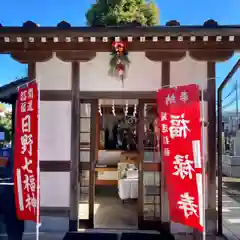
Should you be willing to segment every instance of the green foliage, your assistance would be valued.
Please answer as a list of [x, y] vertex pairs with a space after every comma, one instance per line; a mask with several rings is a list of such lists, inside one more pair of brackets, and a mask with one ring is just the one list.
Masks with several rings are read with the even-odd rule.
[[[116, 68], [117, 65], [119, 60], [124, 64], [125, 68], [127, 68], [129, 67], [130, 62], [127, 56], [128, 55], [124, 55], [118, 56], [116, 54], [112, 53], [112, 57], [110, 61], [110, 65], [109, 74], [111, 76], [115, 76], [115, 77], [119, 76], [118, 73], [117, 69]], [[126, 72], [127, 69], [125, 69]]]
[[151, 0], [96, 0], [96, 3], [92, 5], [92, 7], [88, 10], [86, 14], [87, 24], [90, 26], [116, 26], [124, 24], [133, 23], [137, 23], [143, 26], [154, 26], [159, 24], [159, 10], [156, 4]]
[[12, 116], [11, 112], [5, 112], [5, 115], [4, 116], [0, 116], [0, 131], [6, 132], [5, 133], [5, 140], [8, 142], [10, 142], [12, 137], [12, 125], [11, 114]]

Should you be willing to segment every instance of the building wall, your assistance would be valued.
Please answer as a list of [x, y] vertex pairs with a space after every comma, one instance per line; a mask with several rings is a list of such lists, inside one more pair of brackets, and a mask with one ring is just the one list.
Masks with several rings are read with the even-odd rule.
[[[124, 87], [119, 80], [108, 75], [110, 54], [99, 52], [95, 58], [88, 62], [80, 62], [80, 91], [157, 91], [162, 85], [162, 63], [148, 60], [142, 52], [129, 53], [129, 57], [131, 62], [127, 78], [124, 82]], [[70, 161], [70, 145], [71, 123], [71, 101], [42, 101], [40, 111], [40, 161]], [[69, 207], [70, 179], [70, 172], [40, 172], [41, 186], [41, 207]], [[71, 63], [63, 62], [55, 57], [50, 60], [36, 65], [36, 78], [40, 80], [40, 86], [41, 90], [71, 90]], [[207, 87], [207, 63], [196, 61], [187, 56], [179, 62], [171, 62], [170, 67], [170, 85], [181, 85], [193, 83], [200, 84], [205, 90]], [[153, 173], [145, 173], [144, 180], [145, 185], [151, 184]], [[104, 174], [99, 177], [105, 179], [116, 179], [116, 173], [113, 172], [109, 175]], [[84, 162], [89, 161], [88, 153], [82, 153], [80, 159]], [[90, 123], [85, 121], [85, 123], [81, 122], [81, 128], [89, 129]], [[205, 103], [205, 117], [207, 112], [207, 108]], [[81, 135], [81, 138], [85, 136]]]
[[98, 52], [96, 56], [93, 60], [88, 62], [80, 63], [80, 90], [83, 91], [154, 91], [159, 88], [160, 88], [162, 83], [161, 78], [161, 72], [162, 66], [161, 62], [153, 62], [149, 60], [145, 57], [145, 53], [141, 52], [133, 52], [129, 53], [129, 58], [131, 62], [128, 72], [127, 78], [124, 82], [124, 87], [122, 87], [121, 81], [110, 76], [108, 74], [109, 69], [110, 53], [102, 52]]
[[60, 60], [54, 55], [49, 61], [39, 63], [39, 61], [36, 65], [36, 76], [37, 78], [40, 82], [40, 86], [41, 90], [71, 90], [71, 63], [64, 62]]
[[[40, 153], [40, 161], [69, 161], [70, 159], [71, 115], [71, 102], [63, 102], [45, 101], [40, 103], [40, 147], [39, 145]], [[41, 172], [40, 176], [41, 184], [41, 206], [69, 207], [69, 194], [70, 172]]]
[[[41, 101], [40, 106], [40, 143], [39, 147], [40, 151], [40, 161], [70, 161], [71, 127], [71, 101]], [[70, 172], [40, 172], [41, 189], [40, 192], [41, 197], [40, 202], [41, 207], [69, 207], [70, 177]], [[37, 63], [36, 66], [36, 78], [40, 80], [40, 90], [71, 90], [71, 63], [66, 63], [53, 56], [53, 58], [47, 62]]]
[[187, 54], [185, 55], [187, 56], [179, 61], [173, 62], [170, 63], [170, 85], [176, 86], [177, 85], [198, 84], [204, 89], [208, 88], [207, 87], [207, 62], [201, 61], [197, 61], [193, 59]]

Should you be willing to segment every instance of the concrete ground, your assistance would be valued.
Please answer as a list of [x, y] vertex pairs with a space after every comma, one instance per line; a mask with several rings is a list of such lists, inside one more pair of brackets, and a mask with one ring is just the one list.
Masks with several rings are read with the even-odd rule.
[[[132, 201], [127, 202], [123, 204], [114, 191], [102, 192], [102, 190], [97, 189], [95, 203], [96, 203], [95, 216], [95, 221], [94, 223], [96, 228], [129, 229], [133, 229], [137, 228], [137, 206], [136, 202]], [[226, 176], [223, 180], [223, 213], [224, 235], [230, 240], [240, 240], [240, 179], [226, 178]], [[45, 225], [45, 227], [41, 227], [40, 240], [59, 240], [63, 238], [65, 234], [65, 229], [61, 231], [60, 229], [62, 220], [62, 225], [67, 227], [68, 223], [68, 219], [53, 221], [60, 227], [55, 229], [55, 231], [51, 233], [46, 231], [47, 229], [46, 227], [50, 222]], [[28, 233], [24, 234], [24, 240], [31, 240], [36, 239], [35, 230], [35, 224], [33, 224], [33, 229], [28, 229]], [[182, 233], [175, 233], [176, 240], [186, 240], [195, 239], [191, 233], [186, 234]], [[206, 236], [208, 240], [215, 239], [219, 240], [224, 238], [215, 237], [211, 236]], [[0, 235], [0, 240], [7, 240], [6, 235]]]
[[[39, 238], [41, 240], [62, 240], [65, 234], [66, 233], [40, 233]], [[193, 235], [176, 234], [175, 236], [175, 240], [198, 240], [194, 238]], [[36, 235], [34, 234], [25, 234], [23, 238], [23, 240], [36, 240]], [[206, 240], [226, 240], [226, 238], [222, 237], [218, 237], [208, 236], [207, 235]], [[5, 236], [0, 236], [0, 239], [3, 240], [7, 240], [7, 237]], [[235, 238], [231, 238], [231, 236], [229, 236], [228, 240], [235, 240]], [[120, 237], [119, 238], [120, 240]]]
[[118, 196], [117, 187], [110, 188], [108, 187], [105, 187], [96, 189], [95, 207], [95, 211], [94, 227], [97, 228], [120, 229], [138, 229], [138, 216], [137, 201], [133, 200], [132, 199], [124, 202], [124, 205], [121, 200]]
[[232, 239], [240, 240], [240, 188], [240, 178], [237, 178], [223, 177], [223, 209], [222, 207], [223, 216], [224, 234], [228, 236], [231, 236]]
[[[39, 238], [41, 240], [62, 240], [65, 234], [66, 233], [40, 233]], [[24, 240], [36, 240], [36, 234], [34, 233], [25, 233], [23, 239]], [[5, 235], [0, 235], [0, 239], [3, 240], [8, 240], [7, 236]]]

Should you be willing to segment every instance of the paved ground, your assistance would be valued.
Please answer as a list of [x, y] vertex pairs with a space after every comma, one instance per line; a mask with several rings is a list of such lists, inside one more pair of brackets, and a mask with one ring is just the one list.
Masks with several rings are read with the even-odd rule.
[[[240, 179], [223, 177], [223, 215], [224, 233], [226, 237], [230, 240], [240, 240]], [[63, 239], [64, 233], [55, 232], [57, 233], [40, 233], [40, 240], [58, 240]], [[192, 235], [188, 234], [186, 235], [180, 234], [175, 235], [177, 240], [187, 240], [194, 239]], [[28, 233], [24, 235], [24, 240], [32, 240], [36, 239], [35, 233]], [[103, 218], [97, 220], [96, 224], [103, 225], [107, 224]], [[119, 209], [124, 213], [121, 208], [125, 208], [129, 204], [123, 205], [119, 203]], [[0, 235], [0, 240], [7, 240], [7, 236]], [[129, 218], [127, 222], [131, 225], [130, 221], [133, 216], [126, 215], [124, 218], [127, 216]], [[102, 212], [102, 210], [104, 214], [104, 208], [98, 208], [98, 213]], [[208, 240], [215, 239], [220, 239], [222, 238], [207, 237]], [[100, 197], [98, 200], [101, 201]]]
[[230, 178], [224, 177], [223, 180], [223, 220], [224, 228], [225, 232], [229, 235], [232, 235], [233, 239], [240, 239], [240, 178]]
[[[41, 240], [62, 240], [65, 234], [66, 233], [40, 233], [39, 238]], [[31, 234], [24, 234], [24, 236], [23, 240], [36, 240], [36, 235], [33, 233], [29, 233]], [[6, 240], [8, 239], [6, 235], [0, 235], [0, 239], [2, 240]]]
[[[42, 240], [62, 240], [64, 236], [64, 234], [62, 233], [42, 233], [39, 235], [39, 239]], [[175, 240], [197, 240], [199, 239], [195, 239], [191, 234], [185, 234], [187, 235], [182, 234], [179, 234], [175, 235]], [[25, 234], [23, 240], [36, 240], [36, 235], [34, 234]], [[226, 240], [226, 239], [222, 237], [218, 237], [208, 236], [205, 238], [208, 240]], [[7, 237], [5, 237], [1, 236], [0, 239], [3, 240], [7, 240]], [[235, 240], [235, 239], [230, 237], [228, 240]]]

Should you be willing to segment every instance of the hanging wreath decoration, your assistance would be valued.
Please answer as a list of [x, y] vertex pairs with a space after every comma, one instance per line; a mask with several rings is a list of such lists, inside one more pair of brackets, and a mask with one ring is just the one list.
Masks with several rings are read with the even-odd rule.
[[122, 41], [114, 41], [112, 44], [112, 49], [110, 63], [109, 75], [115, 77], [119, 77], [123, 84], [123, 81], [126, 77], [126, 73], [130, 63], [130, 61], [128, 57], [127, 46], [126, 48], [126, 43]]

